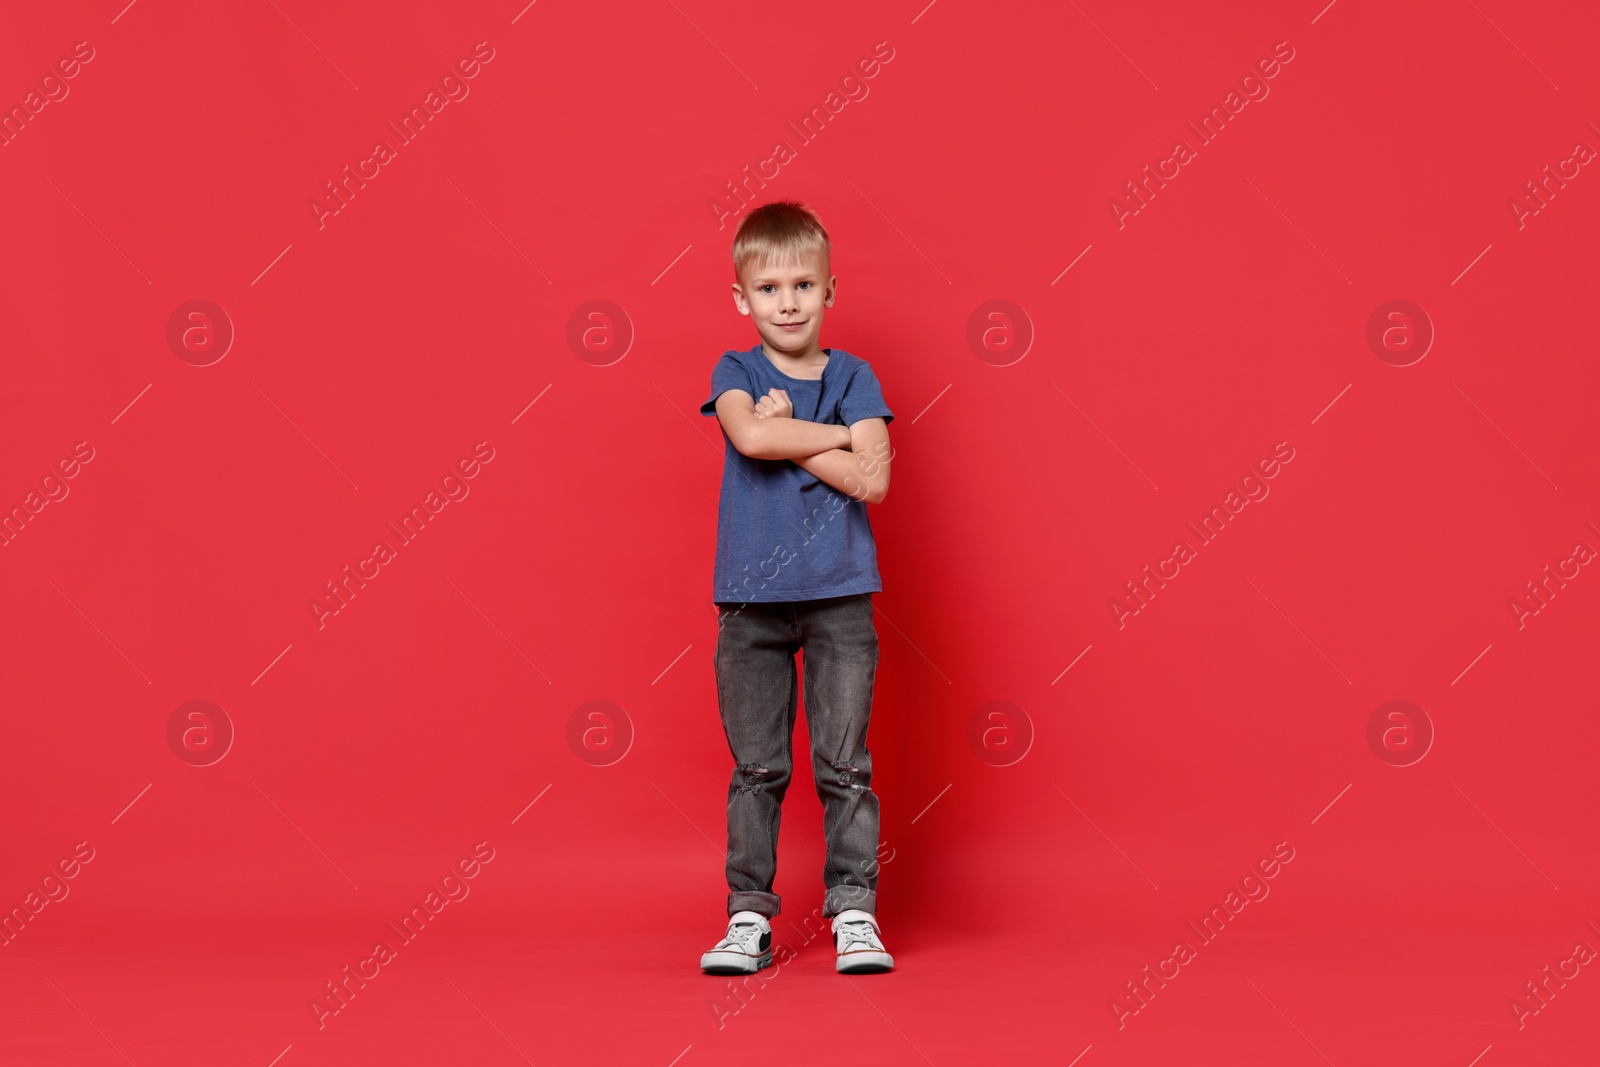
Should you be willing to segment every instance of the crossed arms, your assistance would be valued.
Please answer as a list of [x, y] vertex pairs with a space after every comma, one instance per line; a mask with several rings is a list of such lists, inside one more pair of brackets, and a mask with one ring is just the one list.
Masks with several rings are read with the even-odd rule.
[[793, 418], [792, 408], [784, 390], [774, 388], [758, 402], [746, 391], [731, 388], [718, 395], [716, 409], [719, 421], [735, 449], [751, 459], [790, 460], [839, 491], [870, 504], [883, 502], [889, 487], [890, 450], [886, 421], [880, 417], [859, 420], [849, 426], [811, 422]]

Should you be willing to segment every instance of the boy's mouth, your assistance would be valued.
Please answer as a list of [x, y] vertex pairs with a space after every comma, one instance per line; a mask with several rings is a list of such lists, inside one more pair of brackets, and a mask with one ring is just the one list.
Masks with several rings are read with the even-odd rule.
[[807, 321], [787, 323], [779, 323], [775, 324], [781, 329], [789, 333], [793, 333], [807, 325]]

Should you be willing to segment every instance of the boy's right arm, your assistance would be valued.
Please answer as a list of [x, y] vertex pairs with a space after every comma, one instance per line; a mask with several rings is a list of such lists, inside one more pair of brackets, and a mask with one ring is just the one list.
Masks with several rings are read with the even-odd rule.
[[745, 390], [727, 389], [716, 400], [716, 411], [721, 425], [736, 450], [750, 458], [772, 460], [801, 458], [838, 448], [848, 449], [852, 443], [850, 429], [844, 425], [816, 423], [788, 417], [759, 419], [756, 415], [754, 398]]

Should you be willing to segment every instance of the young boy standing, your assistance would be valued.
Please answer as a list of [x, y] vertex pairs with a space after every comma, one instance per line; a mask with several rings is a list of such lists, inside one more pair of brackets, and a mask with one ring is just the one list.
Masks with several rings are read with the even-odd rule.
[[726, 438], [714, 579], [719, 628], [715, 665], [721, 718], [735, 765], [728, 791], [727, 874], [729, 924], [725, 937], [701, 958], [704, 972], [753, 973], [772, 963], [771, 919], [779, 912], [780, 898], [772, 892], [781, 806], [790, 779], [797, 700], [796, 652], [804, 650], [806, 713], [816, 787], [823, 804], [826, 845], [824, 918], [831, 918], [839, 973], [891, 970], [875, 918], [879, 815], [866, 740], [878, 651], [871, 594], [882, 589], [866, 505], [883, 501], [889, 485], [888, 407], [870, 364], [842, 350], [819, 346], [823, 315], [836, 296], [828, 235], [814, 213], [796, 202], [778, 201], [753, 209], [740, 225], [733, 244], [735, 306], [754, 321], [761, 342], [750, 350], [725, 352], [713, 370], [711, 395], [700, 412], [718, 417]]

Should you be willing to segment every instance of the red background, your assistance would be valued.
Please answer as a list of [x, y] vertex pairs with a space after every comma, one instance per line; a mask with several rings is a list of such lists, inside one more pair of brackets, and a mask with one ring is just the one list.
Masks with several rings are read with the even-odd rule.
[[[0, 554], [7, 828], [0, 899], [10, 909], [80, 840], [96, 854], [0, 955], [3, 1063], [807, 1063], [1564, 1064], [1593, 1059], [1600, 980], [1585, 968], [1520, 1027], [1508, 1001], [1598, 933], [1593, 656], [1600, 585], [1587, 566], [1520, 629], [1509, 599], [1598, 533], [1592, 265], [1600, 192], [1587, 166], [1520, 228], [1508, 202], [1582, 140], [1597, 147], [1596, 14], [1584, 3], [966, 4], [503, 3], [108, 2], [17, 7], [0, 42], [6, 109], [82, 40], [96, 55], [0, 154], [8, 233], [0, 309], [4, 353], [0, 504], [14, 508], [80, 440], [96, 455]], [[820, 809], [800, 758], [781, 847], [779, 939], [800, 951], [740, 1006], [694, 963], [722, 929], [722, 804], [730, 762], [716, 714], [710, 577], [723, 440], [697, 412], [718, 354], [757, 340], [730, 304], [729, 240], [708, 203], [782, 138], [797, 154], [758, 195], [807, 201], [830, 227], [840, 291], [823, 339], [871, 361], [896, 412], [893, 491], [872, 513], [884, 580], [873, 746], [886, 850], [879, 909], [895, 973], [847, 980], [795, 929], [821, 900]], [[308, 603], [481, 440], [495, 450], [470, 489], [320, 630]], [[481, 840], [496, 850], [470, 888], [319, 1031], [308, 1003]], [[1295, 450], [1270, 487], [1120, 630], [1108, 603], [1281, 440]], [[481, 40], [495, 50], [469, 88], [320, 229], [308, 203]], [[1108, 1004], [1281, 841], [1295, 850], [1270, 888], [1122, 1027]], [[1107, 204], [1283, 40], [1295, 51], [1268, 87], [1120, 230]], [[1438, 335], [1420, 363], [1391, 366], [1364, 339], [1373, 310], [1395, 298], [1421, 305]], [[189, 766], [166, 741], [173, 709], [197, 698], [222, 706], [237, 735], [220, 763]], [[1394, 767], [1367, 745], [1368, 718], [1394, 698], [1420, 705], [1437, 735], [1421, 762]], [[237, 336], [219, 363], [190, 366], [165, 341], [174, 309], [198, 298], [221, 306]], [[621, 761], [593, 767], [567, 743], [568, 718], [590, 699], [622, 707], [634, 739]], [[965, 341], [973, 311], [998, 298], [1023, 308], [1035, 337], [1024, 358], [1001, 367]], [[580, 358], [565, 339], [574, 309], [600, 298], [623, 308], [635, 338], [618, 362]], [[895, 55], [811, 144], [787, 130], [882, 40]], [[1019, 762], [968, 743], [971, 718], [991, 699], [1018, 705], [1005, 729], [1034, 739]]]

